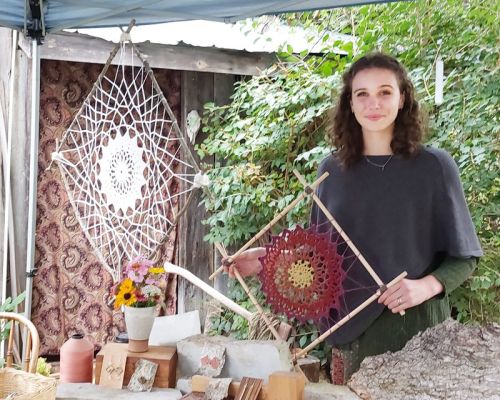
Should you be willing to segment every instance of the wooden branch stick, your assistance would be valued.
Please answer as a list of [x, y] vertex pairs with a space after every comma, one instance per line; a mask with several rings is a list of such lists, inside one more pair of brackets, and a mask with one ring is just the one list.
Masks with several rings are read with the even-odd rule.
[[237, 269], [235, 267], [234, 272], [235, 276], [240, 284], [241, 285], [253, 304], [256, 308], [259, 314], [263, 319], [276, 340], [281, 341], [283, 340], [265, 313], [261, 306], [252, 294], [250, 290], [241, 276]]
[[[339, 321], [332, 327], [320, 336], [313, 342], [308, 346], [296, 354], [297, 358], [303, 357], [311, 350], [326, 339], [330, 335], [337, 330], [349, 320], [360, 312], [379, 297], [383, 293], [381, 293], [380, 288], [377, 292], [370, 297]], [[387, 284], [387, 287], [390, 287], [397, 283], [406, 277], [407, 273], [405, 270], [404, 272], [397, 276], [397, 277]]]
[[[379, 286], [382, 287], [384, 286], [383, 282], [364, 257], [340, 226], [333, 216], [315, 193], [311, 194], [313, 199], [334, 227], [335, 229], [341, 236], [367, 271]], [[305, 186], [307, 186], [307, 183], [303, 176], [295, 169], [293, 172], [301, 183]], [[402, 310], [399, 315], [403, 315], [406, 313]]]
[[197, 277], [189, 271], [176, 265], [166, 262], [164, 265], [165, 271], [168, 273], [172, 273], [180, 276], [186, 279], [209, 295], [214, 298], [233, 311], [246, 319], [250, 322], [251, 321], [252, 313], [245, 309], [228, 298]]
[[[252, 238], [231, 257], [235, 258], [238, 256], [244, 251], [246, 250], [253, 244], [262, 236], [273, 226], [285, 215], [302, 200], [311, 193], [304, 192], [298, 197], [284, 209], [270, 222], [259, 232]], [[322, 176], [318, 178], [315, 182], [310, 185], [310, 189], [315, 189], [323, 180], [327, 178], [329, 174], [326, 172]], [[213, 279], [224, 269], [221, 265], [208, 279]]]
[[[262, 317], [268, 328], [276, 339], [277, 340], [283, 340], [267, 316], [259, 303], [253, 295], [238, 271], [235, 268], [234, 273], [236, 278], [255, 307], [260, 315]], [[224, 258], [229, 257], [223, 245], [219, 243], [215, 243], [215, 246]]]

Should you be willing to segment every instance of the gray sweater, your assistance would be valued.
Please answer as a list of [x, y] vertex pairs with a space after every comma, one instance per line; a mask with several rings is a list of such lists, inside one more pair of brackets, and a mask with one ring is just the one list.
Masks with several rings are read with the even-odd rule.
[[[415, 157], [407, 158], [397, 155], [388, 161], [388, 156], [370, 156], [368, 162], [365, 157], [353, 166], [346, 169], [342, 168], [335, 154], [329, 156], [319, 165], [318, 176], [328, 171], [329, 176], [318, 188], [317, 194], [361, 253], [383, 281], [387, 283], [402, 272], [407, 271], [409, 279], [417, 279], [432, 274], [443, 283], [447, 293], [463, 282], [473, 269], [475, 262], [456, 263], [456, 259], [480, 257], [482, 252], [466, 203], [456, 164], [449, 154], [445, 151], [423, 146]], [[378, 286], [349, 249], [339, 248], [345, 252], [344, 268], [348, 273], [343, 285], [344, 291], [340, 309], [332, 311], [331, 316], [324, 324], [325, 329], [332, 325], [376, 291]], [[329, 342], [336, 345], [352, 342], [368, 329], [384, 311], [384, 306], [374, 302], [330, 337]], [[331, 227], [325, 216], [314, 204], [310, 222], [326, 229]], [[443, 293], [439, 298], [439, 308], [444, 310], [447, 305], [447, 296]], [[428, 316], [434, 321], [421, 321], [422, 326], [436, 324], [435, 316]], [[388, 162], [383, 170], [375, 165], [383, 165]], [[430, 307], [425, 303], [421, 308]]]

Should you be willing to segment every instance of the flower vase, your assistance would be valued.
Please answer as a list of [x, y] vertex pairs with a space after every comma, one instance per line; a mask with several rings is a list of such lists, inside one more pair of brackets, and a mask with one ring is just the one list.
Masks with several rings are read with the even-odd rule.
[[148, 351], [148, 343], [156, 313], [156, 307], [134, 307], [124, 306], [125, 325], [126, 325], [128, 337], [128, 351], [137, 353]]

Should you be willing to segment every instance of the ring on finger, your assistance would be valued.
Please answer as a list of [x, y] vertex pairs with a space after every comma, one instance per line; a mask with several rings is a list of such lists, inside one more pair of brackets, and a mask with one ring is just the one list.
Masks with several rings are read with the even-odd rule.
[[397, 299], [397, 302], [398, 306], [401, 306], [402, 302], [402, 299], [400, 295]]

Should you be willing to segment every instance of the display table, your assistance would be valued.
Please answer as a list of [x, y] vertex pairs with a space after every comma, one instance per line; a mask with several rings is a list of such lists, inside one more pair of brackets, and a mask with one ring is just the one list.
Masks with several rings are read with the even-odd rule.
[[128, 344], [118, 343], [107, 343], [96, 356], [95, 373], [95, 383], [99, 384], [100, 380], [104, 353], [112, 349], [114, 352], [121, 351], [127, 353], [127, 357], [124, 376], [123, 385], [127, 385], [135, 369], [135, 363], [140, 359], [144, 359], [158, 364], [158, 367], [153, 385], [153, 387], [164, 388], [175, 388], [176, 381], [177, 352], [175, 347], [161, 346], [149, 346], [148, 352], [138, 353], [128, 352]]

